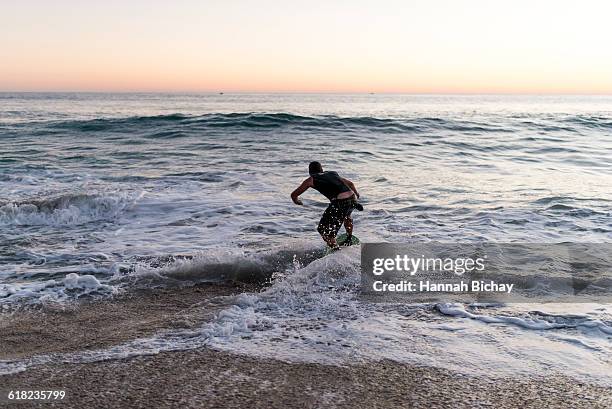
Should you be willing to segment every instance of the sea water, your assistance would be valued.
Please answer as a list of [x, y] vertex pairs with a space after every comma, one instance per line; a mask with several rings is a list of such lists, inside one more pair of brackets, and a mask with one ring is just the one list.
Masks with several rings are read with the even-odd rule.
[[108, 349], [69, 355], [37, 356], [24, 361], [0, 362], [0, 371], [6, 373], [47, 361], [88, 361], [207, 346], [257, 356], [340, 364], [386, 359], [437, 366], [474, 375], [556, 374], [612, 385], [612, 307], [608, 304], [528, 304], [494, 305], [439, 303], [369, 303], [359, 298], [360, 249], [350, 248], [322, 258], [323, 244], [315, 230], [326, 203], [315, 191], [304, 194], [304, 208], [293, 205], [288, 195], [307, 175], [307, 163], [314, 160], [356, 182], [366, 211], [355, 213], [356, 232], [363, 242], [467, 242], [486, 241], [534, 243], [580, 242], [605, 243], [612, 242], [612, 96], [481, 96], [290, 94], [121, 94], [0, 93], [0, 312], [48, 303], [70, 303], [93, 296], [112, 300], [115, 293], [141, 287], [235, 280], [269, 282], [262, 292], [241, 294], [211, 322], [194, 331], [165, 332]]

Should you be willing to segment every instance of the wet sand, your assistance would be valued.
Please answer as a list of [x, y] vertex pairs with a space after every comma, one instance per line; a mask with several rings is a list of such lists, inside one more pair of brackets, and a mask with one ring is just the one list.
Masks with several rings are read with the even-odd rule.
[[[612, 408], [612, 390], [561, 377], [492, 379], [483, 377], [470, 377], [435, 368], [415, 366], [388, 361], [339, 367], [330, 365], [294, 363], [255, 358], [202, 348], [197, 350], [161, 353], [156, 355], [83, 364], [51, 364], [35, 367], [16, 374], [0, 376], [0, 389], [64, 389], [67, 394], [66, 401], [54, 404], [19, 403], [7, 407], [128, 408], [179, 408], [308, 408], [312, 407], [369, 408], [403, 407], [412, 408], [512, 407], [535, 408]], [[48, 309], [18, 313], [0, 318], [0, 359], [12, 359], [53, 352], [67, 352], [101, 348], [157, 332], [164, 328], [188, 328], [212, 317], [224, 304], [224, 296], [243, 292], [245, 287], [233, 286], [200, 285], [192, 288], [142, 291], [121, 296], [111, 301], [86, 302], [64, 310]]]

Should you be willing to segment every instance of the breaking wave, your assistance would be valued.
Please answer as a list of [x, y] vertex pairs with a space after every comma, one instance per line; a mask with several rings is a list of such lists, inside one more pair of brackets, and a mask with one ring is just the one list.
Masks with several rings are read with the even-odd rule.
[[0, 203], [0, 225], [33, 226], [41, 225], [56, 226], [76, 225], [101, 220], [112, 220], [131, 207], [142, 194], [138, 195], [123, 193], [113, 193], [109, 194], [66, 194], [53, 197], [27, 200], [19, 202], [10, 202]]
[[155, 257], [148, 260], [140, 260], [128, 269], [121, 275], [115, 277], [115, 281], [128, 281], [133, 285], [141, 286], [162, 285], [186, 285], [204, 282], [229, 282], [233, 281], [245, 283], [264, 284], [271, 282], [275, 274], [284, 272], [310, 263], [323, 255], [324, 251], [319, 246], [307, 245], [293, 245], [288, 247], [248, 253], [239, 249], [210, 249], [204, 252], [191, 256], [179, 256]]

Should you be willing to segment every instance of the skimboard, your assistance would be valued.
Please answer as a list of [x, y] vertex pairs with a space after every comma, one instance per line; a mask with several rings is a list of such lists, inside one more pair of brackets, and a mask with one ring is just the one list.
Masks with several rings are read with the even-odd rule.
[[[360, 243], [360, 240], [354, 235], [352, 235], [350, 244], [345, 244], [347, 237], [348, 236], [344, 233], [342, 234], [337, 236], [336, 239], [337, 243], [341, 248], [343, 247], [356, 245]], [[325, 255], [331, 254], [333, 252], [331, 248], [327, 247], [326, 250]]]

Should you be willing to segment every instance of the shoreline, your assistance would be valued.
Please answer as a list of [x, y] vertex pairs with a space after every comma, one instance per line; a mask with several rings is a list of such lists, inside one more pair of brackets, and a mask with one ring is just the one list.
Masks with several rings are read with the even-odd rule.
[[[240, 355], [207, 348], [88, 363], [50, 363], [32, 367], [21, 372], [0, 376], [3, 389], [34, 390], [47, 389], [66, 390], [66, 401], [44, 404], [58, 407], [75, 408], [89, 407], [96, 408], [151, 407], [211, 407], [287, 408], [332, 407], [342, 408], [401, 407], [420, 408], [443, 407], [605, 408], [612, 407], [612, 389], [584, 383], [563, 376], [490, 378], [481, 376], [469, 376], [438, 368], [401, 363], [387, 360], [341, 366], [309, 363], [298, 363]], [[40, 354], [60, 352], [74, 352], [107, 347], [167, 329], [190, 328], [210, 319], [225, 306], [225, 297], [256, 289], [237, 285], [200, 284], [192, 287], [138, 290], [107, 300], [84, 301], [61, 310], [43, 308], [39, 310], [17, 312], [10, 316], [0, 316], [0, 360], [18, 359]], [[41, 403], [23, 402], [16, 407], [38, 407]]]

